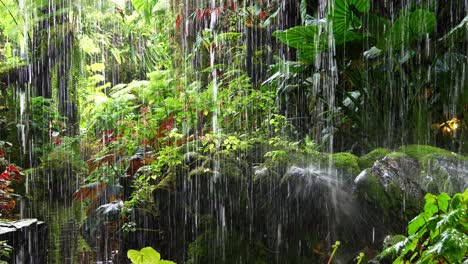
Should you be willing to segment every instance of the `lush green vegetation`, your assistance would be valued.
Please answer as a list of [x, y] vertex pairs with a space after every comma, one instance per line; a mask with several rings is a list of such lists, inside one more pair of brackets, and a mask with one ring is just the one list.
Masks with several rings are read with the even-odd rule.
[[449, 196], [445, 193], [438, 195], [427, 194], [425, 197], [426, 203], [424, 207], [424, 211], [408, 223], [408, 237], [402, 236], [397, 236], [392, 239], [391, 243], [387, 243], [387, 247], [381, 254], [381, 258], [390, 257], [394, 259], [393, 263], [461, 263], [466, 260], [466, 255], [468, 247], [468, 188], [463, 194], [459, 193], [452, 197]]
[[[380, 1], [360, 0], [333, 0], [327, 6], [312, 0], [278, 1], [181, 1], [177, 0], [47, 1], [0, 0], [0, 201], [1, 217], [14, 215], [16, 189], [27, 199], [83, 202], [85, 219], [82, 232], [85, 239], [100, 236], [112, 241], [111, 250], [124, 252], [137, 246], [119, 242], [142, 232], [154, 232], [156, 239], [149, 244], [165, 254], [192, 263], [209, 259], [222, 262], [235, 257], [216, 250], [257, 248], [257, 253], [247, 255], [245, 260], [262, 262], [280, 250], [281, 238], [249, 236], [237, 229], [255, 228], [255, 221], [246, 216], [237, 223], [233, 214], [255, 209], [253, 201], [269, 195], [266, 200], [301, 211], [303, 188], [293, 193], [298, 205], [281, 201], [282, 195], [291, 200], [290, 188], [300, 184], [305, 190], [320, 181], [296, 180], [300, 175], [337, 174], [330, 182], [350, 193], [363, 170], [367, 180], [356, 188], [361, 198], [388, 219], [398, 211], [398, 220], [407, 219], [420, 208], [420, 193], [445, 191], [453, 194], [463, 189], [468, 135], [468, 80], [465, 72], [468, 65], [466, 3], [462, 1], [411, 1], [394, 4], [391, 9]], [[397, 263], [455, 263], [467, 260], [462, 250], [466, 243], [466, 192], [453, 197], [426, 195], [425, 211], [409, 224], [407, 238], [383, 252], [398, 256]], [[339, 246], [332, 247], [331, 240], [299, 233], [299, 255], [331, 262]], [[127, 251], [133, 263], [166, 263], [153, 248]], [[379, 168], [390, 170], [398, 166], [415, 174], [402, 180], [379, 178]], [[184, 211], [189, 231], [177, 238], [171, 237], [180, 216], [179, 205]], [[21, 166], [29, 179], [27, 189], [19, 183], [24, 177]], [[407, 197], [407, 181], [417, 190]], [[267, 213], [265, 219], [290, 221]], [[142, 226], [139, 218], [149, 219], [151, 226]], [[198, 207], [210, 205], [211, 212], [206, 212]], [[240, 242], [247, 238], [255, 240], [248, 245]], [[93, 248], [108, 247], [97, 241]], [[313, 230], [322, 223], [308, 223]], [[276, 235], [285, 227], [278, 224]], [[414, 165], [414, 170], [406, 169], [406, 164]], [[233, 221], [224, 227], [226, 217]], [[302, 169], [291, 172], [293, 166]]]

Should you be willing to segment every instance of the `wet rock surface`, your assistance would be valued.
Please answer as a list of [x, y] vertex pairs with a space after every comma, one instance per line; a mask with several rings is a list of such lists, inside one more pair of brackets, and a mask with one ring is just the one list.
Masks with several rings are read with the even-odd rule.
[[36, 219], [25, 219], [21, 220], [0, 223], [0, 241], [7, 241], [8, 245], [12, 246], [14, 250], [8, 263], [15, 263], [19, 264], [28, 263], [47, 263], [47, 243], [45, 243], [47, 236], [47, 225], [43, 222], [39, 221]]
[[[454, 155], [446, 156], [427, 154], [418, 156], [413, 147], [411, 155], [401, 152], [392, 152], [386, 149], [367, 155], [364, 162], [354, 155], [341, 154], [337, 155], [319, 154], [308, 156], [303, 153], [290, 153], [286, 162], [254, 162], [241, 156], [263, 156], [259, 154], [245, 153], [223, 155], [213, 157], [196, 153], [187, 153], [184, 157], [184, 166], [168, 174], [158, 183], [153, 195], [154, 204], [140, 206], [151, 210], [136, 210], [131, 219], [141, 230], [156, 230], [151, 234], [137, 231], [127, 237], [126, 246], [141, 247], [154, 245], [167, 254], [166, 258], [182, 263], [236, 263], [240, 254], [245, 263], [268, 263], [273, 258], [279, 263], [323, 263], [327, 261], [327, 253], [335, 241], [341, 241], [342, 247], [335, 259], [339, 263], [348, 263], [361, 251], [366, 250], [375, 252], [381, 249], [382, 242], [388, 234], [404, 233], [407, 222], [424, 206], [424, 196], [428, 191], [440, 192], [449, 190], [458, 191], [466, 187], [467, 169], [465, 160]], [[359, 173], [362, 166], [370, 165]]]
[[465, 190], [468, 186], [468, 163], [465, 157], [440, 149], [428, 146], [418, 146], [414, 145], [400, 148], [399, 152], [392, 152], [374, 161], [371, 167], [363, 170], [355, 179], [355, 194], [362, 202], [370, 205], [382, 213], [383, 219], [398, 229], [403, 228], [404, 224], [410, 220], [419, 213], [424, 205], [424, 195], [429, 192], [436, 194], [445, 192], [450, 195]]
[[443, 157], [435, 157], [427, 161], [429, 162], [422, 174], [424, 180], [423, 185], [426, 191], [433, 193], [439, 193], [446, 192], [451, 195], [458, 192], [463, 192], [468, 186], [468, 161], [458, 159]]

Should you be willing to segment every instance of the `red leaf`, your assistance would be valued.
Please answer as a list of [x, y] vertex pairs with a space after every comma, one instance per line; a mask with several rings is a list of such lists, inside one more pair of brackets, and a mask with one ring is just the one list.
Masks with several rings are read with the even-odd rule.
[[175, 22], [176, 24], [176, 28], [180, 28], [180, 27], [182, 20], [181, 16], [179, 15], [178, 15]]
[[1, 174], [0, 175], [0, 179], [3, 180], [11, 180], [11, 177], [8, 171], [6, 171]]
[[232, 10], [236, 11], [237, 9], [237, 5], [235, 1], [234, 0], [231, 2], [231, 6]]
[[205, 14], [205, 10], [198, 8], [200, 9], [197, 9], [196, 13], [196, 17], [197, 21], [202, 21], [203, 17], [204, 19]]
[[4, 152], [1, 148], [0, 150], [0, 158], [3, 157], [4, 157]]
[[18, 176], [22, 175], [21, 174], [17, 167], [13, 165], [9, 165], [6, 170], [9, 172], [13, 172]]
[[264, 11], [261, 11], [259, 15], [261, 20], [266, 20], [268, 18], [268, 14]]

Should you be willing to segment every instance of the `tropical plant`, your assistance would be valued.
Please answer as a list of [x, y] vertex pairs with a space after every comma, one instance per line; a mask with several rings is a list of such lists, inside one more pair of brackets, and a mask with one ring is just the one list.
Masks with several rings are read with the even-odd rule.
[[456, 194], [452, 197], [445, 193], [439, 195], [427, 194], [425, 197], [425, 202], [424, 211], [408, 223], [408, 237], [400, 236], [400, 241], [388, 247], [382, 252], [381, 257], [391, 256], [394, 259], [393, 264], [406, 263], [465, 263], [468, 258], [467, 254], [468, 244], [468, 189], [463, 193]]
[[170, 261], [166, 260], [162, 260], [159, 253], [154, 249], [151, 247], [146, 247], [139, 250], [129, 250], [127, 253], [128, 258], [135, 264], [175, 264], [175, 262]]
[[[459, 54], [459, 46], [460, 28], [464, 26], [463, 21], [440, 40], [435, 38], [437, 20], [434, 5], [424, 5], [412, 4], [401, 10], [391, 19], [371, 11], [369, 0], [336, 0], [328, 9], [326, 18], [316, 19], [305, 13], [308, 9], [302, 8], [303, 25], [272, 33], [276, 38], [286, 45], [297, 50], [297, 62], [278, 61], [276, 67], [272, 68], [272, 75], [263, 85], [276, 85], [279, 104], [281, 113], [287, 113], [287, 119], [296, 126], [300, 136], [310, 134], [316, 135], [315, 140], [323, 145], [333, 134], [335, 146], [357, 152], [363, 152], [379, 146], [392, 147], [402, 142], [413, 143], [439, 144], [455, 150], [463, 146], [460, 140], [466, 137], [463, 126], [459, 126], [457, 132], [444, 133], [443, 141], [435, 126], [465, 114], [466, 96], [451, 99], [448, 90], [457, 90], [453, 87], [466, 86], [466, 81], [458, 81], [460, 65], [466, 65], [466, 56]], [[331, 66], [336, 63], [337, 71], [320, 62], [330, 53], [335, 54]], [[442, 109], [456, 101], [456, 108], [450, 114], [444, 113]], [[438, 49], [438, 45], [449, 46], [454, 52]]]
[[12, 253], [14, 249], [12, 246], [8, 245], [7, 241], [0, 241], [0, 258], [4, 259], [2, 260], [0, 260], [0, 264], [8, 264], [8, 262], [4, 260], [6, 259], [10, 259]]
[[8, 217], [11, 213], [15, 207], [16, 203], [14, 199], [16, 195], [13, 188], [13, 182], [20, 183], [24, 174], [20, 171], [18, 167], [10, 163], [5, 157], [5, 145], [10, 145], [7, 143], [0, 140], [0, 171], [4, 171], [0, 175], [0, 216], [4, 217]]

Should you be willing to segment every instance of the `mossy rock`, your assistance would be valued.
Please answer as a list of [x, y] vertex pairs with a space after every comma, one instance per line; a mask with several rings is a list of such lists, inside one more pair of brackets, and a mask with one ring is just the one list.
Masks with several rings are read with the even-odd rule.
[[395, 152], [391, 152], [386, 155], [385, 158], [406, 158], [410, 157], [411, 159], [411, 157], [407, 155], [408, 154], [402, 152], [394, 151]]
[[440, 193], [445, 192], [451, 195], [458, 192], [461, 192], [468, 187], [468, 157], [456, 154], [447, 150], [425, 145], [410, 145], [401, 147], [399, 151], [417, 160], [421, 167], [421, 178], [419, 181], [425, 191], [433, 193]]
[[359, 166], [358, 162], [359, 158], [356, 156], [350, 153], [344, 152], [340, 153], [336, 153], [332, 154], [332, 161], [334, 166], [339, 172], [344, 173], [347, 178], [352, 180], [356, 176], [361, 172], [360, 166]]
[[374, 163], [373, 167], [362, 172], [355, 180], [358, 196], [362, 198], [382, 210], [385, 216], [395, 216], [404, 221], [405, 216], [413, 216], [418, 212], [422, 205], [425, 192], [420, 185], [420, 167], [416, 160], [400, 153], [393, 153]]
[[213, 231], [207, 231], [197, 237], [195, 241], [189, 244], [188, 260], [184, 263], [192, 264], [199, 263], [241, 263], [254, 263], [258, 264], [269, 263], [268, 252], [266, 248], [262, 245], [257, 243], [246, 243], [249, 239], [233, 231], [230, 231], [222, 236], [218, 233]]
[[424, 167], [430, 158], [436, 157], [440, 157], [467, 161], [468, 157], [462, 156], [444, 149], [426, 145], [406, 145], [408, 146], [403, 146], [399, 148], [399, 152], [405, 153], [407, 155], [417, 160]]
[[387, 194], [385, 188], [381, 183], [377, 177], [371, 173], [371, 169], [366, 169], [355, 179], [357, 195], [363, 199], [376, 207], [381, 208], [384, 213], [388, 216], [389, 212], [393, 205], [393, 203], [390, 198]]
[[371, 151], [358, 159], [358, 163], [361, 170], [372, 167], [375, 161], [382, 159], [384, 157], [391, 152], [391, 150], [386, 148], [378, 148]]
[[176, 179], [176, 174], [174, 173], [170, 173], [167, 175], [162, 179], [160, 181], [157, 185], [156, 188], [159, 189], [172, 189], [175, 187]]

